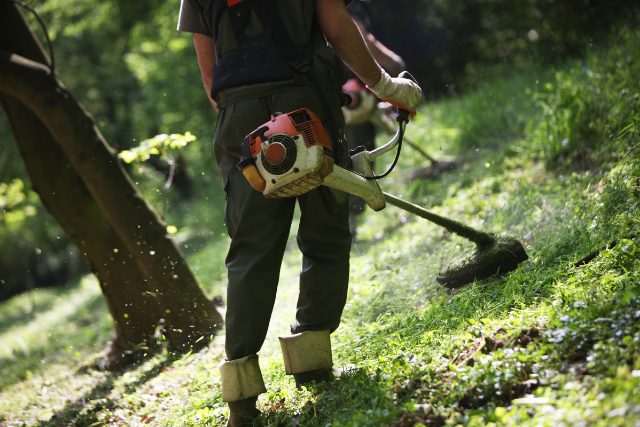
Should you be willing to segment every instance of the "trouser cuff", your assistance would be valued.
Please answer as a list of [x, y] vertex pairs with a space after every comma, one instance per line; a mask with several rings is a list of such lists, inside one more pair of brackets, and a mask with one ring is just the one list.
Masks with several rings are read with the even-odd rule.
[[226, 402], [234, 402], [256, 396], [267, 391], [262, 376], [258, 361], [258, 356], [254, 354], [238, 359], [223, 362], [220, 366], [220, 370], [222, 382], [222, 400]]
[[322, 331], [307, 331], [289, 336], [285, 337], [279, 337], [280, 344], [282, 350], [286, 374], [291, 375], [321, 369], [329, 369], [333, 366], [331, 349], [330, 334], [327, 329]]

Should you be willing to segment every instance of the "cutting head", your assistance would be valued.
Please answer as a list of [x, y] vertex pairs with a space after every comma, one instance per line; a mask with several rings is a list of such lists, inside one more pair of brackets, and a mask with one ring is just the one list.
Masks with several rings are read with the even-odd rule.
[[450, 288], [457, 288], [474, 281], [488, 278], [494, 275], [502, 275], [514, 270], [517, 268], [518, 264], [528, 259], [528, 255], [520, 242], [514, 238], [507, 236], [496, 236], [493, 243], [482, 247], [478, 246], [472, 253], [468, 253], [462, 256], [454, 258], [444, 270], [440, 272], [436, 279], [440, 283], [444, 286]]

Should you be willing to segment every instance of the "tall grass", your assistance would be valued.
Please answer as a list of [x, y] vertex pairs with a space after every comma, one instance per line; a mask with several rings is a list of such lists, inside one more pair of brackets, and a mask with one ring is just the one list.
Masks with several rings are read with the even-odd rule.
[[[634, 425], [640, 422], [640, 321], [640, 255], [640, 157], [638, 151], [640, 36], [638, 30], [620, 30], [607, 47], [556, 70], [521, 70], [508, 79], [488, 82], [467, 95], [426, 106], [408, 129], [409, 137], [436, 156], [455, 155], [464, 160], [459, 169], [434, 181], [404, 182], [404, 172], [424, 162], [418, 153], [405, 149], [398, 172], [382, 183], [384, 188], [479, 228], [511, 234], [524, 242], [531, 259], [507, 276], [476, 283], [456, 291], [445, 291], [433, 278], [450, 257], [473, 246], [426, 221], [390, 207], [364, 216], [353, 251], [350, 294], [341, 325], [333, 336], [336, 365], [356, 364], [357, 369], [329, 385], [315, 385], [298, 391], [284, 373], [276, 345], [266, 345], [260, 360], [269, 391], [258, 400], [266, 425], [353, 426], [408, 425]], [[0, 365], [12, 383], [0, 387], [3, 415], [10, 423], [30, 414], [28, 420], [68, 423], [149, 423], [161, 425], [224, 425], [227, 406], [221, 401], [217, 364], [223, 356], [219, 340], [205, 351], [176, 360], [165, 354], [115, 376], [77, 371], [73, 366], [81, 357], [90, 358], [89, 343], [105, 340], [103, 325], [97, 337], [87, 332], [105, 320], [80, 315], [77, 329], [27, 341], [63, 361], [70, 345], [79, 350], [77, 358], [55, 365], [67, 388], [47, 385], [51, 397], [40, 392], [51, 372], [47, 358], [44, 365], [16, 363], [14, 369]], [[197, 275], [216, 291], [224, 285], [223, 243], [211, 243], [190, 254]], [[0, 307], [0, 337], [20, 335], [28, 323], [15, 302]], [[42, 311], [62, 312], [70, 297], [91, 299], [95, 293], [82, 286], [42, 304]], [[298, 257], [288, 252], [283, 270], [285, 292], [295, 294]], [[275, 310], [274, 323], [284, 326], [293, 313]], [[20, 352], [12, 341], [4, 352], [17, 360]], [[32, 336], [51, 330], [35, 322]], [[50, 402], [57, 416], [33, 402]], [[70, 404], [60, 397], [68, 389]], [[590, 262], [578, 263], [591, 253]]]

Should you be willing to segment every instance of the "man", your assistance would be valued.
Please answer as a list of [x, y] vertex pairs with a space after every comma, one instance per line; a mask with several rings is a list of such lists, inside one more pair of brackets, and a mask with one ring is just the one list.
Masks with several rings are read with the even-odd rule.
[[265, 338], [275, 298], [280, 268], [296, 201], [301, 212], [297, 241], [303, 256], [296, 321], [291, 328], [292, 335], [280, 339], [287, 373], [293, 374], [298, 384], [330, 377], [332, 364], [329, 334], [338, 327], [347, 292], [351, 238], [348, 225], [347, 195], [322, 186], [297, 198], [267, 199], [251, 187], [237, 167], [241, 154], [240, 145], [244, 137], [269, 119], [271, 114], [305, 107], [319, 115], [330, 136], [338, 164], [346, 165], [346, 145], [342, 136], [343, 121], [341, 107], [343, 98], [340, 89], [347, 76], [337, 55], [378, 95], [414, 110], [421, 97], [420, 87], [408, 80], [389, 77], [371, 57], [357, 28], [347, 11], [343, 0], [182, 0], [178, 29], [194, 33], [194, 44], [205, 88], [213, 108], [219, 109], [214, 140], [214, 150], [227, 194], [225, 220], [231, 243], [226, 260], [228, 279], [225, 347], [227, 359], [221, 366], [222, 396], [230, 408], [229, 426], [248, 424], [259, 415], [256, 405], [257, 396], [265, 391], [257, 355]]
[[[371, 120], [375, 116], [378, 101], [375, 96], [370, 92], [366, 88], [358, 78], [354, 77], [343, 86], [343, 91], [352, 95], [352, 104], [343, 107], [346, 123], [345, 134], [349, 150], [363, 145], [369, 152], [375, 148], [376, 128]], [[348, 7], [349, 12], [360, 31], [371, 54], [381, 67], [392, 75], [398, 75], [405, 67], [403, 59], [380, 41], [372, 34], [367, 2], [363, 0], [353, 0]], [[364, 212], [365, 206], [365, 201], [355, 195], [349, 195], [349, 202], [350, 212], [349, 223], [352, 236], [355, 240], [357, 230], [356, 217]]]

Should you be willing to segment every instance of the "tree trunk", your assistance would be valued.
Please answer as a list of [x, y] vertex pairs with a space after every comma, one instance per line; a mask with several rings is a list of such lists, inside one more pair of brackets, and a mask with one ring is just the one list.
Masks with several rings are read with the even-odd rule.
[[129, 349], [135, 344], [146, 342], [158, 322], [164, 321], [165, 332], [172, 348], [185, 349], [213, 333], [223, 320], [212, 303], [204, 295], [180, 253], [166, 234], [165, 226], [140, 195], [126, 174], [113, 151], [101, 135], [90, 116], [66, 90], [44, 64], [45, 56], [35, 38], [11, 0], [0, 0], [0, 23], [3, 29], [0, 39], [0, 47], [13, 53], [3, 52], [0, 56], [0, 89], [33, 183], [48, 208], [86, 255], [99, 278], [119, 335], [114, 347]]
[[138, 358], [152, 342], [158, 321], [162, 316], [160, 308], [148, 292], [144, 279], [133, 259], [117, 236], [88, 192], [85, 185], [68, 162], [48, 131], [34, 114], [13, 98], [3, 95], [1, 99], [12, 127], [34, 189], [39, 195], [43, 203], [87, 259], [99, 282], [115, 325], [115, 334], [106, 358], [107, 365], [116, 367]]

